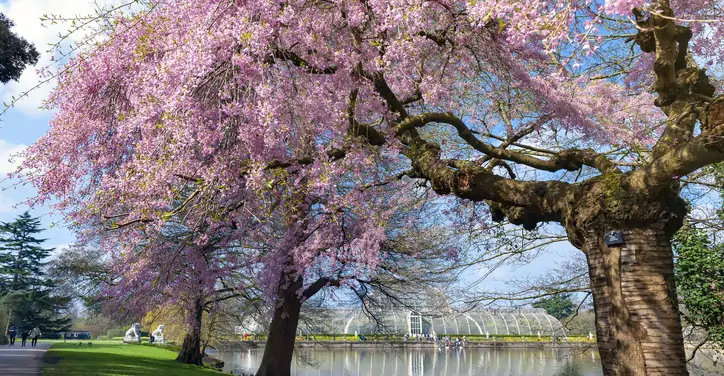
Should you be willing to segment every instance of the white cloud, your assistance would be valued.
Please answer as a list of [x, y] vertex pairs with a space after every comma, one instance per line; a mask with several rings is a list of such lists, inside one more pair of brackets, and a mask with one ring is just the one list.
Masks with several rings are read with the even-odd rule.
[[[36, 66], [26, 68], [18, 82], [12, 81], [0, 88], [0, 95], [3, 101], [9, 104], [13, 96], [17, 97], [30, 90], [29, 95], [18, 102], [15, 107], [27, 114], [37, 115], [41, 113], [40, 107], [55, 85], [54, 80], [38, 88], [32, 89], [41, 81], [37, 70], [42, 67], [50, 66], [52, 54], [47, 51], [50, 47], [59, 40], [58, 33], [67, 33], [69, 24], [41, 25], [41, 16], [50, 14], [72, 17], [79, 15], [83, 16], [93, 14], [97, 7], [92, 0], [10, 0], [0, 3], [0, 11], [16, 23], [12, 31], [34, 44], [41, 56]], [[118, 0], [95, 1], [102, 6], [121, 2]], [[84, 33], [76, 32], [70, 42], [82, 39]]]
[[0, 176], [3, 176], [8, 173], [14, 172], [22, 161], [22, 158], [14, 158], [14, 155], [24, 150], [27, 146], [22, 144], [13, 144], [1, 139], [0, 140]]

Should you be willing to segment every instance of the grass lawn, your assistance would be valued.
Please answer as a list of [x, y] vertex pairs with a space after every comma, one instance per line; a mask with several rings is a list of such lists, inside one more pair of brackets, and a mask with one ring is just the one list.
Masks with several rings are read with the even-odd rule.
[[71, 342], [64, 343], [60, 341], [43, 341], [54, 343], [44, 359], [49, 362], [54, 362], [61, 358], [60, 363], [43, 365], [42, 376], [77, 376], [95, 375], [102, 376], [133, 375], [190, 376], [221, 375], [223, 374], [210, 369], [181, 364], [174, 361], [178, 353], [173, 351], [153, 346], [139, 345], [122, 345], [117, 341], [92, 341], [92, 347], [80, 347]]

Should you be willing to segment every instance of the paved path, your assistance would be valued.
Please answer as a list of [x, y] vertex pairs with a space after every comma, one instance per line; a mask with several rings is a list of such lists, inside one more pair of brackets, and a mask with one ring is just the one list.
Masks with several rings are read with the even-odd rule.
[[14, 346], [0, 345], [0, 375], [41, 375], [41, 367], [43, 363], [43, 357], [51, 344], [45, 343], [38, 343], [36, 348], [31, 348], [29, 339], [26, 347], [20, 347], [20, 340], [19, 338]]

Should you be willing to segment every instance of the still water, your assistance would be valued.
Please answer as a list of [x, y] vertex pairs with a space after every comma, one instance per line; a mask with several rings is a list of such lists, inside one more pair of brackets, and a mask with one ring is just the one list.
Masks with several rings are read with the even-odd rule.
[[[602, 376], [597, 352], [571, 349], [490, 349], [482, 348], [454, 349], [376, 348], [374, 349], [299, 349], [300, 359], [293, 366], [292, 375], [297, 376], [379, 376], [436, 376], [440, 375], [465, 376]], [[228, 372], [252, 374], [257, 370], [263, 349], [219, 353], [220, 358], [225, 361], [224, 371]]]

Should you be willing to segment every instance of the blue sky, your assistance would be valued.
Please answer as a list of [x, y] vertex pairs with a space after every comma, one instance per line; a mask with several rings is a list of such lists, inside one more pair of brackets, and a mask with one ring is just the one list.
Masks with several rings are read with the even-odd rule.
[[19, 108], [14, 108], [2, 117], [0, 124], [0, 172], [3, 176], [0, 194], [0, 221], [7, 222], [28, 209], [33, 215], [41, 218], [43, 226], [48, 230], [42, 235], [49, 240], [46, 244], [53, 247], [59, 247], [71, 243], [73, 239], [72, 234], [62, 226], [56, 226], [50, 228], [52, 223], [61, 220], [58, 216], [52, 216], [48, 207], [37, 207], [31, 209], [23, 203], [26, 199], [33, 196], [35, 192], [31, 187], [18, 186], [16, 181], [4, 179], [5, 174], [13, 170], [17, 164], [16, 160], [13, 164], [8, 160], [12, 154], [17, 153], [33, 142], [48, 130], [48, 124], [51, 114], [46, 111], [36, 110], [32, 112], [25, 111]]
[[[28, 187], [18, 187], [15, 182], [5, 179], [6, 173], [14, 170], [18, 161], [12, 163], [8, 161], [11, 155], [31, 144], [48, 130], [48, 122], [53, 113], [39, 108], [43, 100], [52, 89], [52, 85], [45, 85], [31, 91], [29, 96], [19, 101], [16, 106], [0, 117], [0, 174], [3, 178], [0, 184], [0, 221], [9, 221], [29, 208], [22, 203], [35, 192]], [[37, 65], [26, 70], [18, 82], [11, 82], [0, 87], [0, 96], [3, 102], [9, 103], [12, 97], [27, 91], [39, 82], [36, 69], [51, 64], [51, 54], [47, 53], [49, 45], [58, 41], [58, 33], [65, 31], [67, 26], [63, 25], [41, 25], [40, 17], [44, 14], [58, 14], [68, 16], [90, 14], [95, 8], [94, 2], [87, 0], [0, 0], [0, 11], [16, 23], [13, 31], [35, 44], [41, 55], [40, 61]], [[44, 226], [47, 230], [44, 235], [48, 240], [46, 244], [53, 247], [61, 247], [73, 242], [74, 237], [63, 225], [57, 225], [51, 228], [52, 223], [60, 221], [60, 217], [51, 213], [48, 207], [31, 208], [31, 214], [40, 217]], [[100, 5], [107, 3], [99, 0]]]

